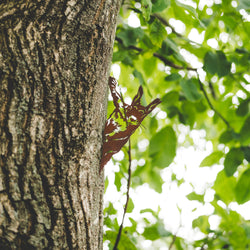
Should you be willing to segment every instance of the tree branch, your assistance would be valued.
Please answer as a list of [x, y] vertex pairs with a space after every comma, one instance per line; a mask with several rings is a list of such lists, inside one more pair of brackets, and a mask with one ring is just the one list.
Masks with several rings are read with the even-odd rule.
[[233, 131], [233, 129], [230, 125], [228, 121], [221, 115], [221, 113], [216, 110], [212, 104], [207, 94], [206, 90], [205, 90], [203, 85], [201, 81], [199, 79], [199, 82], [200, 88], [204, 95], [210, 108], [221, 118], [228, 128], [232, 129]]
[[166, 65], [176, 69], [186, 69], [192, 71], [197, 71], [197, 69], [196, 68], [188, 67], [190, 66], [186, 67], [180, 66], [175, 64], [169, 60], [165, 57], [155, 52], [154, 54], [153, 52], [153, 56], [161, 60]]
[[[153, 52], [153, 56], [159, 59], [167, 66], [169, 66], [176, 69], [186, 69], [192, 71], [197, 71], [197, 69], [196, 68], [188, 67], [190, 66], [185, 67], [178, 65], [175, 64], [162, 55], [159, 55], [161, 54], [155, 52], [154, 54]], [[130, 49], [138, 51], [139, 53], [143, 53], [144, 51], [143, 49], [132, 45], [128, 46], [128, 49]], [[116, 36], [115, 40], [122, 44], [123, 44], [123, 43], [122, 39], [121, 39], [117, 37]]]

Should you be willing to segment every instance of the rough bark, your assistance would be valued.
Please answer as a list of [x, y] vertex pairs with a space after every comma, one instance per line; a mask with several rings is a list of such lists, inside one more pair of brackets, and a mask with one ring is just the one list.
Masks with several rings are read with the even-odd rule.
[[102, 249], [103, 173], [99, 173], [102, 139], [102, 133], [106, 115], [106, 98], [108, 77], [117, 16], [121, 0], [92, 0], [88, 1], [64, 0], [45, 1], [39, 0], [28, 1], [20, 0], [18, 1], [1, 1], [0, 6], [0, 167], [0, 249]]

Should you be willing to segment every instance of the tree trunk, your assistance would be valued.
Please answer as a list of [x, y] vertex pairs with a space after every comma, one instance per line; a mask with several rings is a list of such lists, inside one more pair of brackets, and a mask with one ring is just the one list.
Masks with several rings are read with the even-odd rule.
[[106, 100], [107, 86], [117, 14], [120, 6], [120, 0], [44, 1], [38, 0], [28, 1], [21, 0], [17, 1], [1, 1], [0, 7], [0, 146], [0, 249], [102, 249], [103, 172], [99, 173], [103, 129], [106, 116]]

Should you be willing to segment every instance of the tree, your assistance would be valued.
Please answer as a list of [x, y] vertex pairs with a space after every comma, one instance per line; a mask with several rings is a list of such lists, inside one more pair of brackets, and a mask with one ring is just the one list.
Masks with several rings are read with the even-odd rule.
[[1, 216], [0, 249], [102, 249], [103, 172], [99, 173], [99, 166], [102, 142], [102, 133], [106, 116], [106, 100], [107, 86], [117, 15], [120, 4], [120, 0], [108, 1], [5, 1], [1, 2], [0, 27], [1, 32], [0, 39], [0, 80], [1, 84], [0, 95], [0, 133], [1, 137], [0, 158], [0, 212]]
[[[177, 230], [172, 232], [164, 222], [162, 215], [167, 213], [162, 206], [155, 210], [146, 207], [141, 208], [140, 215], [131, 213], [138, 203], [132, 195], [126, 218], [127, 223], [121, 237], [119, 249], [145, 249], [144, 241], [150, 242], [150, 249], [158, 249], [164, 247], [171, 249], [248, 249], [250, 245], [250, 222], [239, 213], [239, 204], [246, 206], [250, 199], [249, 185], [250, 181], [250, 108], [250, 59], [249, 34], [250, 30], [249, 15], [249, 1], [240, 0], [236, 1], [189, 1], [184, 5], [184, 1], [144, 0], [142, 1], [125, 1], [121, 11], [122, 20], [117, 27], [116, 39], [114, 47], [113, 62], [120, 72], [118, 81], [125, 93], [124, 98], [133, 98], [139, 85], [143, 86], [147, 104], [152, 98], [160, 97], [162, 101], [158, 115], [144, 121], [144, 127], [132, 136], [131, 151], [133, 167], [132, 180], [132, 189], [137, 190], [146, 183], [158, 193], [164, 192], [163, 187], [171, 186], [184, 187], [187, 183], [192, 189], [186, 198], [195, 205], [192, 212], [192, 227], [200, 233], [199, 240], [188, 241], [182, 236], [183, 226], [176, 218]], [[216, 180], [210, 182], [204, 187], [199, 187], [186, 178], [184, 173], [177, 172], [174, 158], [182, 153], [179, 149], [191, 147], [207, 151], [200, 161], [200, 168], [196, 168], [199, 172], [208, 169], [215, 171]], [[106, 179], [107, 194], [110, 186], [123, 199], [126, 194], [128, 159], [125, 147], [123, 159], [112, 159], [117, 168], [109, 170]], [[121, 212], [118, 205], [107, 196], [104, 212], [105, 229], [104, 240], [106, 248], [113, 249], [119, 227], [118, 219]], [[211, 226], [213, 217], [218, 219], [216, 228]], [[197, 134], [203, 144], [209, 146], [209, 150], [197, 142]], [[213, 197], [207, 202], [208, 191], [214, 193]], [[177, 212], [184, 214], [185, 207], [178, 207]], [[211, 208], [212, 212], [205, 213], [205, 206]], [[113, 108], [111, 101], [108, 107]], [[194, 214], [200, 209], [199, 215]], [[197, 180], [200, 177], [194, 173]], [[195, 157], [192, 162], [195, 166]], [[183, 166], [183, 172], [187, 171]]]

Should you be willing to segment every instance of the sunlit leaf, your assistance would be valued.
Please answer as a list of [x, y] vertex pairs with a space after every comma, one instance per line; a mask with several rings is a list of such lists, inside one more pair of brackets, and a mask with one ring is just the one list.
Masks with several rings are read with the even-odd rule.
[[204, 195], [200, 195], [194, 192], [191, 193], [186, 196], [189, 200], [194, 200], [198, 201], [202, 203], [204, 203]]
[[185, 120], [184, 124], [186, 124], [190, 125], [191, 129], [193, 126], [195, 121], [196, 111], [194, 104], [188, 101], [183, 101], [181, 106], [182, 114], [183, 115]]
[[219, 164], [219, 161], [222, 157], [224, 155], [223, 152], [219, 151], [215, 151], [211, 153], [211, 154], [204, 158], [200, 164], [200, 168], [201, 167], [211, 166], [215, 164]]
[[149, 176], [148, 183], [152, 189], [153, 188], [156, 192], [161, 193], [162, 191], [162, 186], [164, 183], [164, 181], [163, 181], [159, 171], [156, 170], [158, 169], [153, 169], [149, 172]]
[[164, 107], [168, 107], [174, 105], [176, 105], [179, 100], [179, 93], [176, 91], [171, 91], [167, 93], [162, 97], [161, 101], [162, 99], [162, 105], [164, 105]]
[[218, 174], [215, 182], [213, 188], [216, 192], [216, 196], [218, 196], [218, 199], [222, 200], [224, 203], [228, 205], [231, 202], [235, 200], [234, 187], [235, 189], [236, 182], [236, 178], [233, 176], [230, 177], [226, 176], [225, 171], [222, 171], [218, 173]]
[[151, 76], [154, 71], [155, 70], [157, 65], [157, 61], [155, 57], [151, 57], [149, 58], [144, 60], [143, 63], [143, 67], [144, 71], [147, 76]]
[[224, 169], [226, 173], [227, 176], [232, 176], [235, 172], [237, 169], [237, 168], [242, 162], [244, 158], [244, 155], [241, 149], [239, 148], [232, 148], [227, 154], [225, 158], [224, 165]]
[[131, 45], [136, 45], [139, 39], [142, 38], [143, 34], [143, 32], [141, 28], [128, 28], [119, 32], [117, 35], [118, 38], [122, 39], [123, 44], [127, 47]]
[[[131, 249], [129, 250], [134, 250], [138, 249], [136, 247], [126, 234], [122, 233], [119, 243], [119, 250], [126, 250]], [[109, 230], [110, 231], [106, 231], [104, 235], [104, 239], [109, 240], [112, 244], [114, 246], [118, 232], [113, 231]]]
[[244, 124], [241, 129], [240, 134], [240, 140], [242, 144], [242, 145], [247, 146], [250, 144], [250, 116], [248, 116], [245, 121]]
[[225, 55], [222, 51], [216, 51], [216, 53], [210, 52], [211, 51], [207, 52], [204, 58], [204, 70], [213, 75], [217, 73], [219, 77], [221, 77], [229, 74], [230, 72], [231, 67], [231, 63], [227, 61], [227, 59]]
[[172, 73], [174, 74], [169, 75], [164, 79], [167, 81], [175, 81], [181, 79], [181, 75], [177, 73]]
[[163, 237], [167, 237], [171, 235], [171, 233], [165, 230], [164, 226], [160, 223], [157, 223], [153, 225], [145, 228], [143, 233], [142, 234], [146, 239], [154, 241], [154, 240], [161, 239]]
[[185, 80], [184, 79], [180, 81], [180, 84], [184, 92], [184, 94], [188, 100], [194, 102], [200, 100], [202, 97], [201, 93], [198, 90], [197, 85], [193, 82], [195, 81], [191, 79]]
[[247, 169], [247, 170], [243, 172], [239, 179], [235, 188], [236, 199], [239, 204], [242, 204], [250, 200], [250, 169]]
[[144, 17], [147, 22], [150, 18], [151, 13], [152, 9], [152, 4], [151, 0], [143, 0], [141, 1], [142, 9], [143, 17]]
[[123, 177], [122, 173], [118, 172], [116, 172], [115, 175], [115, 184], [118, 191], [120, 191], [121, 185], [121, 178]]
[[110, 202], [109, 201], [109, 206], [104, 209], [104, 214], [107, 213], [109, 215], [116, 214], [117, 212], [116, 208], [115, 210], [112, 203]]
[[162, 168], [169, 166], [170, 164], [173, 160], [176, 154], [176, 149], [177, 139], [174, 131], [171, 126], [167, 126], [160, 131], [152, 137], [151, 142], [150, 140], [149, 151], [150, 156], [152, 159], [152, 165], [155, 166]]
[[239, 116], [245, 116], [247, 115], [249, 111], [250, 99], [245, 99], [247, 100], [242, 101], [238, 107], [237, 111], [236, 109], [236, 114]]
[[202, 216], [201, 216], [194, 220], [193, 219], [192, 226], [194, 228], [198, 227], [201, 231], [201, 232], [206, 233], [208, 232], [210, 225], [209, 227], [208, 216], [204, 216], [206, 215]]
[[109, 182], [108, 178], [105, 178], [105, 192], [108, 186]]
[[159, 47], [161, 47], [162, 42], [167, 34], [166, 30], [165, 29], [161, 23], [161, 22], [156, 19], [155, 19], [151, 25], [150, 28], [150, 35], [152, 43], [158, 46]]
[[127, 213], [131, 213], [132, 212], [134, 208], [134, 204], [132, 199], [130, 198], [128, 203], [127, 212]]
[[220, 143], [224, 143], [224, 144], [229, 142], [234, 139], [236, 135], [235, 136], [235, 132], [231, 130], [228, 130], [224, 132], [220, 135], [219, 140]]
[[178, 6], [186, 10], [187, 11], [197, 19], [202, 27], [205, 28], [206, 28], [204, 24], [199, 18], [195, 9], [196, 8], [191, 7], [193, 6], [187, 5], [185, 4], [177, 0], [175, 1]]
[[250, 4], [249, 0], [239, 0], [239, 4], [237, 8], [238, 10], [243, 9], [244, 9], [249, 12], [250, 12]]
[[244, 157], [249, 163], [250, 161], [250, 146], [248, 147], [243, 147], [241, 148], [244, 153]]
[[170, 0], [155, 0], [155, 1], [153, 0], [152, 2], [153, 4], [152, 9], [152, 13], [161, 12], [170, 5]]

